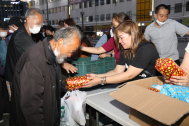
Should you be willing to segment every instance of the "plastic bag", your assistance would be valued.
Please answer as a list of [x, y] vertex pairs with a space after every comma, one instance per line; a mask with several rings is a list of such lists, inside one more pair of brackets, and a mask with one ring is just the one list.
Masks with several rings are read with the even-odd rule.
[[74, 120], [75, 121], [79, 124], [81, 125], [85, 125], [86, 121], [85, 116], [85, 110], [84, 112], [85, 108], [86, 92], [84, 92], [77, 90], [73, 90], [75, 91], [68, 92], [70, 93], [70, 97], [67, 99], [65, 101], [67, 105], [71, 116]]
[[61, 115], [60, 122], [60, 126], [79, 126], [73, 119], [71, 116], [66, 103], [65, 104], [65, 99], [68, 99], [70, 96], [70, 92], [68, 92], [63, 96], [65, 97], [61, 98]]

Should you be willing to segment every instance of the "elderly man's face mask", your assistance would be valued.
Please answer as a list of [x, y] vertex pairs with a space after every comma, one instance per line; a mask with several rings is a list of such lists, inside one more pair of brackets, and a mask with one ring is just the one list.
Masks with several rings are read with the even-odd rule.
[[43, 22], [43, 16], [39, 14], [34, 15], [36, 16], [32, 16], [28, 17], [27, 22], [29, 27], [29, 31], [33, 34], [35, 34], [39, 33]]

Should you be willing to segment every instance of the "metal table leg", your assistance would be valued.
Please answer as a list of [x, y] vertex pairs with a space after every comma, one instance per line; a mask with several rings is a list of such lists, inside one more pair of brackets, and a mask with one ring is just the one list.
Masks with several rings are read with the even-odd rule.
[[92, 118], [91, 107], [89, 105], [89, 122], [90, 126], [92, 126]]
[[96, 126], [99, 126], [99, 113], [96, 109]]

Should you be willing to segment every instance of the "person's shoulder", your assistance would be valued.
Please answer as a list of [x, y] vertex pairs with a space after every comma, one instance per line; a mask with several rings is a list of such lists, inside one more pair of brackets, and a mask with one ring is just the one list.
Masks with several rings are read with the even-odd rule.
[[138, 47], [138, 48], [146, 50], [145, 49], [151, 50], [149, 49], [154, 49], [155, 47], [155, 46], [152, 42], [146, 41], [148, 42], [141, 42]]
[[156, 21], [153, 22], [146, 27], [147, 28], [149, 28], [154, 27], [155, 23], [154, 25], [155, 22]]
[[167, 21], [165, 22], [172, 23], [176, 23], [178, 21], [171, 19], [167, 19]]
[[147, 26], [145, 30], [145, 33], [151, 31], [149, 30], [153, 29], [155, 24], [154, 23], [156, 22], [153, 22]]
[[26, 57], [27, 58], [29, 58], [31, 60], [36, 60], [40, 59], [39, 55], [41, 55], [44, 51], [43, 47], [43, 43], [42, 42], [38, 42], [40, 43], [37, 43], [32, 46], [27, 50], [26, 51], [24, 54]]
[[182, 24], [177, 21], [172, 19], [171, 19], [167, 19], [167, 23], [174, 25], [177, 24]]

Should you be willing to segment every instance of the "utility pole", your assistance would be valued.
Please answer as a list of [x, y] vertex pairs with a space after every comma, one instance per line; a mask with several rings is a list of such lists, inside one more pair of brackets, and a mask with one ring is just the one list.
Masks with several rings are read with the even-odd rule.
[[84, 22], [83, 18], [84, 12], [83, 11], [81, 12], [80, 13], [82, 17], [82, 28], [84, 32]]
[[47, 26], [49, 23], [49, 18], [48, 5], [48, 0], [46, 0], [47, 13]]

